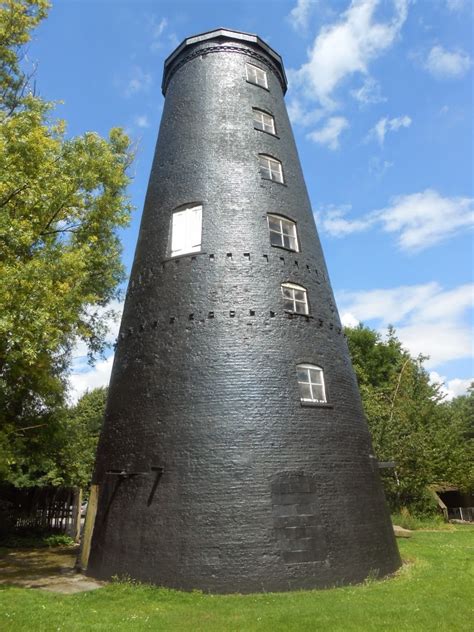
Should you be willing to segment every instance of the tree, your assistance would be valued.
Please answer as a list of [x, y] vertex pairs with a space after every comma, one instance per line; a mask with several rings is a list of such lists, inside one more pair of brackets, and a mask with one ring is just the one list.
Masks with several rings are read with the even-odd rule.
[[439, 429], [439, 448], [436, 453], [433, 467], [435, 472], [436, 480], [454, 482], [458, 484], [460, 488], [468, 491], [474, 489], [474, 384], [471, 384], [466, 395], [458, 396], [451, 401], [443, 403], [444, 422]]
[[10, 0], [1, 4], [0, 33], [0, 454], [7, 460], [2, 475], [19, 479], [33, 449], [40, 453], [37, 443], [49, 439], [56, 412], [63, 404], [71, 349], [79, 338], [87, 344], [91, 358], [104, 349], [107, 317], [103, 308], [119, 294], [119, 285], [125, 276], [120, 257], [121, 247], [116, 230], [128, 224], [131, 208], [126, 192], [129, 181], [127, 171], [132, 159], [129, 139], [121, 129], [113, 128], [107, 140], [92, 131], [75, 138], [67, 138], [65, 122], [53, 118], [53, 105], [25, 92], [27, 81], [20, 64], [21, 47], [29, 38], [29, 31], [45, 15], [47, 3], [42, 0]]
[[107, 395], [107, 388], [101, 387], [85, 393], [73, 407], [58, 407], [52, 412], [47, 422], [36, 428], [35, 433], [25, 433], [17, 438], [16, 449], [21, 458], [18, 462], [12, 463], [9, 472], [8, 481], [18, 487], [24, 487], [48, 485], [59, 486], [78, 486], [86, 489], [90, 486], [98, 440], [103, 420]]
[[472, 472], [469, 465], [472, 461], [472, 442], [468, 441], [467, 404], [444, 403], [439, 386], [430, 383], [428, 374], [423, 367], [424, 357], [413, 358], [404, 350], [393, 329], [389, 327], [387, 339], [383, 340], [377, 332], [361, 325], [354, 329], [345, 329], [377, 458], [381, 461], [396, 461], [395, 472], [382, 476], [389, 502], [394, 510], [406, 505], [416, 512], [422, 513], [434, 508], [427, 490], [429, 484], [446, 480], [467, 490], [473, 486]]
[[30, 41], [30, 32], [46, 16], [49, 5], [48, 0], [3, 0], [0, 4], [0, 107], [4, 113], [11, 114], [20, 103], [25, 92], [28, 88], [29, 78], [21, 68], [22, 53], [25, 45]]
[[62, 432], [62, 445], [58, 453], [59, 468], [62, 474], [62, 483], [68, 485], [75, 485], [85, 489], [89, 487], [92, 476], [98, 440], [102, 426], [107, 396], [107, 388], [101, 387], [85, 393], [73, 407], [65, 411], [61, 426]]
[[474, 382], [472, 382], [467, 392], [467, 394], [456, 397], [448, 404], [448, 408], [451, 415], [458, 419], [462, 425], [463, 429], [463, 433], [466, 440], [474, 439]]

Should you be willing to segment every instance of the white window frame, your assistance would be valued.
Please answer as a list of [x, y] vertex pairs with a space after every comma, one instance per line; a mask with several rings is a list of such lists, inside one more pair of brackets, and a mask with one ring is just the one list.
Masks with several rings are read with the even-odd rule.
[[253, 119], [254, 127], [257, 129], [273, 135], [276, 135], [275, 121], [274, 116], [264, 111], [257, 108], [252, 108], [253, 112]]
[[[292, 302], [292, 307], [288, 310], [296, 314], [309, 315], [309, 307], [306, 288], [297, 284], [287, 282], [281, 284], [281, 289], [284, 301], [287, 302]], [[303, 293], [303, 300], [297, 299], [296, 296], [296, 292], [300, 292]], [[285, 289], [292, 295], [290, 296], [285, 296]]]
[[[321, 404], [327, 403], [326, 390], [324, 376], [324, 370], [320, 366], [309, 364], [301, 364], [297, 366], [297, 371], [306, 371], [307, 380], [301, 382], [297, 372], [298, 385], [303, 384], [310, 386], [310, 398], [302, 397], [300, 388], [300, 402], [318, 403]], [[315, 392], [317, 390], [312, 387], [321, 387], [322, 399], [316, 397]]]
[[[270, 243], [272, 246], [285, 248], [295, 252], [299, 252], [298, 236], [296, 222], [282, 216], [269, 213], [267, 215], [267, 219], [270, 236]], [[277, 231], [270, 226], [270, 222], [271, 220], [275, 222], [279, 222], [279, 230]], [[295, 247], [293, 248], [285, 245], [285, 235], [291, 243], [293, 241]], [[272, 235], [278, 235], [280, 242], [279, 244], [272, 243]]]
[[255, 65], [247, 63], [246, 66], [246, 73], [247, 81], [255, 85], [268, 89], [268, 84], [267, 75], [266, 71]]
[[202, 205], [194, 205], [184, 208], [182, 208], [173, 212], [171, 222], [171, 257], [174, 257], [190, 253], [201, 251], [202, 235]]
[[259, 154], [259, 167], [262, 178], [284, 184], [282, 165], [280, 161], [268, 155], [264, 154]]

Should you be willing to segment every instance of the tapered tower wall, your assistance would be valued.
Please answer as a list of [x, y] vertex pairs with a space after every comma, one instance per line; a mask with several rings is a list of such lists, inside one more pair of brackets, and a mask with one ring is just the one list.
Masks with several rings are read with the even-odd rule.
[[[286, 84], [281, 59], [257, 37], [223, 30], [186, 40], [166, 64], [164, 82], [166, 98], [112, 373], [104, 428], [98, 451], [95, 479], [101, 490], [88, 572], [97, 577], [124, 575], [172, 587], [220, 592], [277, 590], [330, 585], [362, 580], [373, 571], [383, 575], [395, 570], [400, 563], [356, 382], [331, 289], [283, 97]], [[202, 206], [202, 249], [177, 258], [170, 255], [172, 213], [195, 203]], [[302, 405], [295, 368], [305, 362], [324, 369], [328, 403]], [[271, 246], [266, 214], [278, 214], [297, 223], [299, 253]], [[294, 315], [284, 310], [281, 284], [289, 281], [307, 289], [310, 315]], [[281, 160], [285, 184], [263, 179], [259, 171], [259, 153]], [[276, 135], [253, 129], [252, 107], [272, 114], [276, 124]], [[246, 66], [249, 62], [267, 72], [268, 89], [247, 81]]]

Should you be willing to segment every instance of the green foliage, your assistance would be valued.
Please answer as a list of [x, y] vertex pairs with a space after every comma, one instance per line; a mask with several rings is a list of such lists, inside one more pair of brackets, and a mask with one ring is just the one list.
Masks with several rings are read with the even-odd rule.
[[69, 546], [73, 546], [76, 544], [73, 538], [67, 535], [63, 534], [52, 534], [44, 538], [44, 542], [48, 547]]
[[9, 549], [20, 548], [66, 547], [76, 545], [74, 539], [67, 535], [60, 533], [54, 533], [37, 530], [22, 532], [16, 532], [12, 529], [10, 532], [0, 533], [0, 547], [4, 547]]
[[4, 586], [0, 592], [0, 614], [3, 627], [8, 632], [30, 632], [33, 620], [36, 629], [47, 632], [54, 630], [114, 632], [161, 630], [168, 632], [331, 632], [377, 632], [381, 630], [393, 632], [430, 632], [446, 630], [461, 632], [472, 630], [472, 596], [473, 588], [472, 565], [468, 552], [472, 544], [474, 528], [456, 528], [453, 532], [416, 532], [410, 539], [398, 541], [405, 564], [395, 576], [382, 581], [370, 581], [359, 585], [323, 590], [252, 594], [215, 595], [198, 592], [183, 592], [139, 584], [114, 582], [100, 589], [73, 595], [62, 595], [44, 591]]
[[466, 395], [459, 396], [453, 399], [449, 406], [449, 413], [456, 421], [460, 425], [460, 429], [466, 440], [470, 440], [474, 439], [474, 383], [472, 383]]
[[72, 345], [80, 338], [87, 344], [91, 358], [104, 350], [107, 315], [103, 309], [117, 294], [124, 272], [120, 259], [121, 248], [117, 230], [128, 223], [131, 208], [125, 191], [129, 181], [127, 170], [132, 159], [129, 140], [121, 129], [112, 129], [107, 140], [92, 132], [73, 138], [67, 138], [65, 122], [53, 118], [53, 105], [29, 94], [25, 96], [19, 86], [28, 83], [20, 68], [21, 45], [29, 40], [29, 31], [45, 14], [48, 4], [43, 1], [10, 0], [1, 4], [0, 23], [0, 476], [21, 485], [33, 479], [43, 482], [55, 482], [54, 467], [59, 409], [63, 406], [66, 379]]
[[371, 432], [376, 456], [381, 461], [396, 461], [395, 472], [385, 471], [382, 476], [389, 503], [394, 511], [407, 507], [417, 515], [430, 514], [436, 511], [436, 504], [426, 488], [429, 484], [448, 481], [466, 490], [473, 488], [472, 453], [472, 434], [472, 394], [449, 402], [443, 402], [439, 392], [439, 387], [430, 383], [428, 374], [423, 367], [424, 357], [412, 358], [397, 339], [394, 330], [390, 327], [386, 341], [382, 339], [378, 333], [361, 325], [354, 329], [345, 329], [355, 371], [358, 379], [364, 407]]
[[46, 0], [1, 0], [0, 5], [0, 108], [7, 113], [11, 113], [19, 104], [28, 85], [28, 78], [20, 68], [22, 47], [29, 42], [31, 30], [44, 18], [50, 5]]
[[90, 486], [98, 440], [102, 426], [107, 395], [107, 389], [102, 387], [85, 393], [79, 400], [75, 406], [67, 410], [62, 421], [62, 445], [59, 451], [59, 459], [61, 466], [63, 484], [69, 486], [76, 486], [86, 489]]
[[56, 486], [77, 486], [87, 490], [90, 484], [95, 460], [96, 449], [103, 419], [108, 389], [101, 387], [85, 393], [73, 408], [57, 407], [47, 423], [25, 437], [18, 437], [15, 446], [19, 454], [18, 461], [10, 462], [9, 481], [17, 487], [24, 487], [51, 485]]
[[400, 512], [392, 514], [392, 523], [406, 529], [413, 530], [444, 530], [453, 531], [456, 529], [454, 525], [450, 523], [446, 523], [441, 515], [439, 514], [421, 517], [411, 514], [407, 508], [402, 508]]

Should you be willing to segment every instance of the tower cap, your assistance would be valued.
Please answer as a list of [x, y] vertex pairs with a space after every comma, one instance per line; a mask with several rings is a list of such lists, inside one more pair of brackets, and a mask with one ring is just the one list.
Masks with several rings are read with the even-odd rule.
[[219, 28], [214, 30], [191, 36], [183, 40], [178, 46], [166, 59], [164, 63], [164, 70], [162, 84], [162, 92], [165, 95], [170, 78], [179, 65], [175, 63], [185, 49], [191, 46], [204, 42], [214, 40], [228, 40], [252, 44], [254, 48], [259, 46], [276, 68], [278, 77], [283, 89], [284, 94], [287, 88], [287, 80], [281, 56], [257, 35], [225, 28]]

